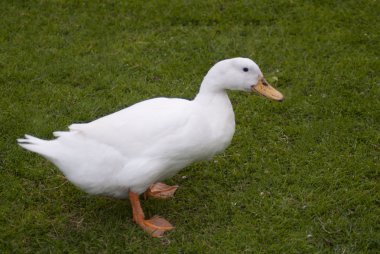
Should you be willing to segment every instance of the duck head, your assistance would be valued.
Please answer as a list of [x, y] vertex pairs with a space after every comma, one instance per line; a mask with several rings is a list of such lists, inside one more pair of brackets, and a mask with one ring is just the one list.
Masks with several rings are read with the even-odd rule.
[[202, 82], [201, 89], [210, 91], [225, 90], [237, 90], [251, 92], [255, 92], [273, 100], [279, 101], [283, 101], [284, 99], [283, 95], [269, 84], [265, 79], [260, 69], [256, 63], [250, 59], [246, 58], [233, 58], [221, 61], [215, 64], [209, 71]]

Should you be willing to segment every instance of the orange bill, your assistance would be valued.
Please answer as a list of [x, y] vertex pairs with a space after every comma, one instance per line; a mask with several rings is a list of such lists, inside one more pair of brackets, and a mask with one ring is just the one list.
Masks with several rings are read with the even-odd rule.
[[284, 96], [278, 91], [274, 88], [263, 78], [259, 80], [259, 81], [257, 84], [252, 86], [252, 90], [266, 97], [280, 102], [284, 100]]

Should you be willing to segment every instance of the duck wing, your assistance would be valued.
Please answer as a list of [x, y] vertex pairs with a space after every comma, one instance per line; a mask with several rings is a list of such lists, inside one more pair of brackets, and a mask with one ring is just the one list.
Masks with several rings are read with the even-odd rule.
[[89, 138], [101, 143], [106, 144], [116, 149], [127, 157], [142, 156], [161, 156], [168, 153], [174, 156], [185, 153], [191, 153], [195, 150], [200, 150], [196, 146], [203, 142], [207, 133], [207, 125], [201, 120], [202, 116], [194, 111], [190, 101], [182, 99], [158, 98], [144, 101], [133, 105], [129, 107], [86, 124], [74, 124], [69, 127], [70, 131], [77, 132]]

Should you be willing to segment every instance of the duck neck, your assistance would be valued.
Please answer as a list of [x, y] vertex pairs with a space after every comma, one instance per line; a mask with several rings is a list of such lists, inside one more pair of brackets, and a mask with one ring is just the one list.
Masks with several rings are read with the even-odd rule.
[[232, 105], [230, 101], [227, 93], [225, 89], [221, 88], [222, 86], [210, 83], [206, 83], [204, 79], [201, 85], [199, 92], [193, 101], [194, 105], [197, 105], [197, 109], [201, 111], [201, 115], [205, 117], [204, 120], [211, 130], [212, 136], [216, 141], [215, 142], [221, 145], [221, 151], [229, 144], [231, 140], [235, 130], [235, 119]]
[[194, 101], [207, 104], [211, 103], [217, 99], [217, 101], [223, 100], [229, 103], [230, 103], [226, 90], [222, 88], [218, 85], [210, 83], [209, 79], [205, 78], [202, 83], [200, 87], [200, 89], [198, 93], [194, 99]]

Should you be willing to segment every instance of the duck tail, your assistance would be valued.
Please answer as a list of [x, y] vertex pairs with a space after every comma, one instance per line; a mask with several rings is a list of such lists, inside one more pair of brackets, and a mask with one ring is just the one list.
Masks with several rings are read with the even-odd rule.
[[26, 134], [25, 138], [21, 138], [17, 139], [18, 144], [25, 149], [39, 154], [50, 160], [54, 158], [54, 149], [52, 149], [52, 141], [43, 140]]

